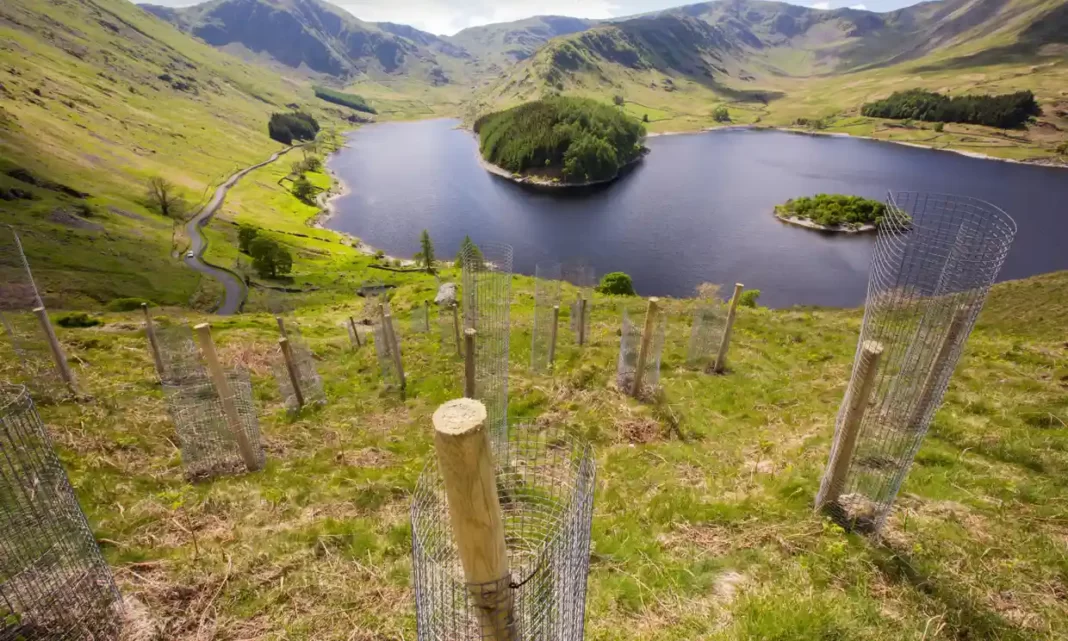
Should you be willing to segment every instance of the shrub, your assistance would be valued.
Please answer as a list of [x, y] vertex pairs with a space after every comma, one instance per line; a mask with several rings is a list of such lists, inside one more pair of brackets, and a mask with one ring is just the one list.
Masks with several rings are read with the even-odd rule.
[[936, 122], [934, 126], [934, 131], [940, 133], [944, 131], [944, 123], [940, 122]]
[[730, 117], [728, 108], [725, 106], [719, 106], [713, 111], [712, 115], [713, 119], [717, 122], [731, 122], [731, 117]]
[[56, 323], [60, 326], [66, 328], [87, 328], [104, 324], [98, 319], [91, 317], [86, 312], [74, 312], [57, 317]]
[[738, 306], [752, 308], [757, 307], [757, 301], [761, 294], [761, 290], [757, 289], [750, 289], [742, 292], [739, 298]]
[[933, 122], [951, 122], [975, 124], [1008, 129], [1022, 126], [1031, 118], [1041, 114], [1041, 110], [1031, 91], [1022, 91], [1010, 94], [992, 95], [968, 95], [951, 97], [920, 89], [914, 89], [894, 93], [887, 98], [863, 105], [861, 112], [863, 116], [907, 120], [911, 119]]
[[615, 108], [589, 99], [554, 96], [481, 117], [475, 124], [475, 131], [479, 134], [481, 153], [486, 160], [513, 173], [522, 173], [529, 170], [559, 169], [566, 178], [577, 181], [601, 180], [613, 178], [622, 167], [636, 159], [643, 153], [644, 126]]
[[114, 312], [127, 312], [137, 310], [141, 308], [142, 304], [147, 304], [151, 306], [152, 302], [146, 299], [140, 298], [130, 297], [128, 298], [120, 298], [111, 300], [106, 306], [106, 310]]
[[377, 111], [367, 103], [363, 97], [355, 94], [345, 93], [322, 87], [315, 87], [314, 90], [316, 97], [331, 103], [349, 107], [355, 110], [376, 115]]
[[315, 197], [318, 189], [308, 181], [305, 177], [301, 176], [293, 183], [292, 194], [297, 198], [306, 204], [313, 205]]
[[380, 249], [377, 249], [374, 254], [374, 258], [377, 260], [382, 260], [385, 256], [384, 250]]
[[276, 113], [271, 115], [268, 127], [270, 137], [280, 143], [290, 145], [295, 140], [314, 140], [320, 129], [319, 125], [315, 119], [308, 114], [300, 112], [294, 112], [286, 114]]
[[1056, 149], [1057, 153], [1061, 155], [1068, 155], [1068, 142], [1064, 142], [1059, 145]]
[[611, 295], [625, 295], [632, 296], [636, 295], [631, 277], [625, 273], [621, 272], [613, 272], [604, 275], [599, 286], [595, 289], [601, 293]]

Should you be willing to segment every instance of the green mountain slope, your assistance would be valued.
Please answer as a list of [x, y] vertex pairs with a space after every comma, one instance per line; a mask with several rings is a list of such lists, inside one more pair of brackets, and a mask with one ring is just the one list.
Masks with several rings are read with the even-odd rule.
[[[944, 144], [975, 143], [987, 152], [1043, 156], [1053, 155], [1057, 143], [1068, 137], [1068, 98], [1062, 91], [1068, 84], [1068, 20], [1065, 0], [940, 0], [884, 14], [848, 9], [825, 11], [760, 0], [732, 0], [688, 6], [594, 27], [586, 31], [554, 39], [480, 95], [472, 112], [478, 114], [550, 93], [566, 92], [606, 99], [622, 95], [632, 116], [649, 118], [651, 130], [686, 130], [711, 126], [713, 109], [729, 104], [734, 122], [789, 125], [799, 118], [814, 121], [854, 118], [863, 102], [911, 86], [951, 92], [976, 91], [986, 93], [1031, 89], [1045, 107], [1045, 114], [1030, 132], [999, 132], [961, 127], [944, 133]], [[879, 122], [852, 119], [853, 133], [878, 134]], [[930, 140], [930, 134], [899, 128], [885, 136]]]
[[[266, 136], [269, 114], [302, 105], [321, 118], [340, 110], [316, 100], [309, 89], [199, 43], [124, 0], [5, 0], [0, 6], [0, 189], [29, 191], [33, 198], [0, 201], [4, 222], [19, 227], [47, 301], [75, 306], [97, 306], [117, 297], [142, 296], [160, 303], [186, 304], [202, 285], [200, 277], [171, 255], [184, 246], [176, 226], [144, 205], [147, 178], [162, 175], [175, 184], [191, 206], [205, 201], [209, 191], [238, 169], [266, 159], [281, 147]], [[83, 199], [58, 190], [27, 184], [21, 168], [40, 182], [59, 183], [90, 195]]]
[[489, 71], [498, 71], [508, 68], [516, 62], [529, 58], [542, 46], [552, 38], [584, 31], [594, 26], [598, 21], [558, 16], [540, 16], [514, 22], [494, 24], [464, 29], [448, 39], [471, 53]]

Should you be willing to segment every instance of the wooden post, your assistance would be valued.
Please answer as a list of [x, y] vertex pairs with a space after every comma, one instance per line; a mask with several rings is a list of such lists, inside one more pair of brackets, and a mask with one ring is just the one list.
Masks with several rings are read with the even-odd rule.
[[145, 328], [156, 370], [159, 378], [162, 382], [165, 376], [164, 367], [160, 350], [155, 332], [152, 318], [147, 303], [142, 303], [141, 307], [145, 318]]
[[74, 378], [67, 359], [55, 333], [46, 309], [42, 306], [33, 310], [37, 317], [42, 330], [48, 342], [56, 368], [62, 380], [72, 394], [77, 395], [78, 392]]
[[844, 487], [847, 475], [852, 461], [860, 427], [874, 386], [883, 349], [882, 345], [875, 341], [865, 341], [861, 346], [861, 354], [857, 363], [856, 384], [845, 400], [846, 412], [842, 422], [841, 433], [833, 458], [829, 466], [830, 476], [825, 487], [825, 493], [820, 497], [817, 507], [837, 502]]
[[455, 303], [452, 307], [457, 356], [463, 357], [462, 350], [461, 335], [458, 309], [459, 305]]
[[286, 368], [293, 390], [298, 409], [303, 408], [305, 401], [300, 382], [299, 370], [293, 356], [292, 349], [289, 339], [285, 337], [281, 337], [279, 341]]
[[484, 404], [471, 399], [457, 399], [440, 406], [433, 415], [436, 453], [447, 498], [449, 518], [469, 593], [478, 614], [481, 630], [480, 638], [489, 641], [516, 641], [507, 549], [495, 475], [495, 469], [489, 435], [485, 426], [487, 415]]
[[555, 305], [553, 308], [553, 318], [551, 327], [548, 360], [549, 365], [551, 368], [554, 364], [557, 342], [560, 311], [559, 305]]
[[276, 321], [280, 334], [284, 338], [288, 338], [288, 335], [285, 324], [284, 319], [280, 315], [275, 317]]
[[217, 355], [212, 338], [210, 325], [205, 322], [194, 327], [200, 346], [201, 351], [221, 402], [228, 424], [237, 443], [243, 460], [248, 470], [253, 471], [259, 469], [259, 463], [243, 426], [234, 398], [233, 393]]
[[725, 367], [727, 353], [729, 348], [733, 325], [740, 296], [745, 286], [740, 283], [736, 283], [734, 289], [734, 293], [730, 302], [727, 317], [721, 342], [713, 370], [717, 373], [724, 371]]
[[430, 322], [430, 305], [429, 301], [424, 301], [424, 319], [425, 329], [426, 333], [430, 333], [431, 329]]
[[464, 397], [471, 399], [475, 399], [476, 367], [476, 338], [477, 330], [469, 328], [464, 330], [465, 351], [465, 374]]
[[392, 316], [390, 313], [385, 313], [383, 320], [383, 328], [389, 348], [397, 373], [401, 391], [402, 398], [404, 397], [406, 389], [406, 379], [403, 367], [402, 356], [400, 352], [398, 340], [394, 330]]
[[659, 300], [656, 296], [648, 299], [648, 305], [643, 332], [642, 332], [639, 352], [631, 392], [631, 396], [638, 397], [640, 393], [645, 369], [648, 358], [649, 348], [658, 313], [658, 304]]
[[578, 305], [579, 315], [579, 321], [578, 342], [579, 346], [584, 346], [586, 339], [586, 327], [587, 305], [587, 299], [581, 298]]
[[349, 316], [347, 324], [349, 330], [350, 336], [351, 341], [356, 348], [361, 347], [361, 342], [359, 337], [359, 333], [353, 317]]
[[940, 390], [938, 385], [940, 377], [949, 364], [954, 349], [961, 337], [968, 327], [968, 309], [964, 307], [958, 307], [955, 312], [939, 350], [925, 379], [920, 394], [920, 398], [914, 406], [907, 425], [907, 429], [918, 429], [922, 423], [928, 408], [936, 402], [936, 396]]

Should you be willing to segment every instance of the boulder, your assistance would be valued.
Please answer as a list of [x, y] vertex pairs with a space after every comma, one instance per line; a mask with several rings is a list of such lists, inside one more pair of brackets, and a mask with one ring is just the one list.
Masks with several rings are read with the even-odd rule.
[[435, 303], [442, 307], [450, 307], [457, 305], [457, 296], [458, 292], [457, 285], [451, 282], [447, 282], [440, 285], [438, 292], [435, 299]]

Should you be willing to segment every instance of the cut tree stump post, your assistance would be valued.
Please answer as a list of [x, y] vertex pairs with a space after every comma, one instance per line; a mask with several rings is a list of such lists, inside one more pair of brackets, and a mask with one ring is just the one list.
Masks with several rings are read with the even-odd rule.
[[447, 499], [449, 517], [468, 592], [479, 618], [481, 639], [488, 641], [516, 641], [510, 570], [503, 521], [497, 489], [494, 463], [490, 440], [486, 427], [487, 412], [483, 403], [470, 399], [457, 399], [440, 406], [433, 415], [436, 451]]
[[429, 301], [424, 301], [424, 319], [425, 331], [429, 334], [431, 330], [430, 321], [430, 305]]
[[476, 338], [477, 330], [468, 328], [464, 330], [465, 351], [465, 373], [464, 396], [470, 399], [475, 398], [476, 367]]
[[578, 310], [579, 312], [579, 325], [578, 342], [579, 346], [584, 346], [586, 341], [586, 328], [587, 306], [587, 300], [583, 298], [579, 300]]
[[275, 317], [278, 328], [281, 336], [288, 339], [288, 334], [286, 328], [284, 319], [280, 315]]
[[548, 362], [550, 367], [553, 367], [555, 359], [560, 312], [559, 304], [553, 307], [553, 318], [550, 330], [550, 339], [548, 357]]
[[355, 344], [357, 348], [362, 346], [360, 338], [358, 329], [354, 320], [351, 315], [349, 318], [349, 324], [353, 334]]
[[72, 394], [77, 395], [78, 391], [74, 377], [68, 361], [55, 333], [46, 309], [42, 306], [33, 310], [38, 319], [42, 331], [45, 335], [51, 351], [56, 369], [62, 380]]
[[259, 467], [259, 463], [244, 427], [234, 399], [234, 395], [218, 357], [212, 337], [210, 324], [202, 323], [194, 327], [203, 357], [222, 405], [228, 424], [237, 444], [244, 463], [249, 471], [256, 471]]
[[959, 307], [955, 312], [942, 343], [923, 384], [919, 400], [915, 405], [907, 425], [908, 429], [917, 429], [922, 422], [930, 406], [934, 404], [936, 396], [939, 392], [938, 383], [952, 356], [954, 349], [963, 333], [967, 330], [969, 313], [967, 307]]
[[734, 289], [734, 293], [730, 302], [721, 342], [715, 363], [714, 370], [717, 374], [724, 371], [730, 342], [738, 304], [744, 285], [740, 283], [736, 283]]
[[819, 498], [817, 508], [837, 502], [844, 488], [846, 479], [851, 465], [861, 424], [869, 402], [876, 378], [883, 349], [882, 345], [875, 341], [865, 341], [861, 347], [861, 354], [857, 364], [856, 385], [846, 397], [846, 411], [842, 424], [842, 432], [829, 467], [831, 475], [826, 485], [825, 494]]
[[452, 309], [457, 355], [461, 357], [463, 356], [462, 351], [462, 343], [458, 307], [459, 309], [459, 304], [453, 304]]
[[142, 309], [145, 320], [145, 329], [157, 374], [162, 383], [165, 375], [163, 362], [155, 331], [153, 322], [147, 302], [141, 304]]
[[392, 358], [397, 372], [402, 398], [404, 398], [406, 391], [406, 378], [403, 366], [403, 361], [398, 342], [397, 336], [394, 330], [392, 314], [387, 312], [383, 317], [384, 323], [384, 331]]
[[631, 391], [631, 395], [635, 397], [639, 397], [642, 387], [644, 372], [648, 358], [649, 348], [658, 313], [658, 305], [659, 299], [655, 297], [648, 298], [648, 307], [641, 339], [637, 362]]
[[299, 411], [305, 404], [304, 397], [300, 382], [299, 370], [294, 360], [294, 358], [291, 346], [287, 337], [280, 337], [279, 342], [286, 368], [292, 387], [297, 405]]

